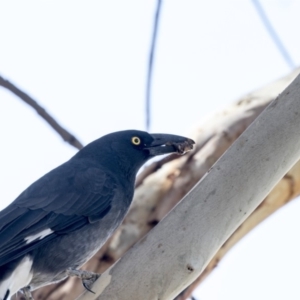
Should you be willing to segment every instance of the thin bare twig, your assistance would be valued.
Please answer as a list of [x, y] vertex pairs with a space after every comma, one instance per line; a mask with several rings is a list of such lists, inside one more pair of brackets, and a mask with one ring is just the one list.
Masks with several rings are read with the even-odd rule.
[[53, 117], [48, 114], [46, 110], [42, 107], [32, 98], [29, 95], [22, 91], [13, 84], [7, 80], [0, 76], [0, 86], [1, 86], [7, 89], [17, 96], [30, 106], [35, 109], [38, 114], [60, 135], [63, 139], [63, 140], [79, 150], [84, 147], [83, 146], [77, 138], [61, 126]]
[[262, 22], [276, 46], [278, 50], [284, 59], [291, 69], [291, 70], [295, 68], [295, 64], [293, 60], [288, 51], [281, 40], [280, 40], [279, 36], [268, 17], [262, 5], [259, 0], [252, 0], [252, 2]]
[[152, 82], [153, 64], [155, 51], [157, 35], [158, 30], [159, 22], [161, 7], [162, 0], [157, 0], [157, 4], [156, 11], [154, 19], [153, 31], [149, 56], [148, 67], [147, 81], [146, 88], [146, 129], [148, 132], [150, 128], [151, 116], [150, 106], [151, 98], [151, 86]]

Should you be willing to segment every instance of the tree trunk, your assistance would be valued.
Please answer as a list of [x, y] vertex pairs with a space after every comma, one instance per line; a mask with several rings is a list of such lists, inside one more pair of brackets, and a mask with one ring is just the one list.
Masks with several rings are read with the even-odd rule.
[[[182, 157], [172, 156], [149, 166], [140, 174], [137, 184], [134, 201], [130, 211], [123, 224], [97, 255], [86, 264], [83, 268], [96, 272], [103, 272], [117, 260], [134, 244], [159, 222], [178, 202], [203, 176], [234, 141], [252, 122], [273, 99], [288, 85], [298, 72], [293, 72], [291, 75], [243, 98], [230, 108], [207, 121], [190, 135], [198, 144], [194, 152]], [[176, 298], [182, 300], [187, 298], [195, 287], [208, 275], [218, 262], [235, 243], [270, 214], [300, 193], [300, 163], [298, 163], [285, 176], [259, 206], [230, 237], [215, 255], [204, 271], [188, 289]], [[75, 299], [83, 290], [79, 281], [72, 278], [58, 284], [45, 287], [34, 292], [35, 299]]]
[[239, 226], [254, 210], [270, 192], [285, 174], [300, 159], [300, 74], [285, 91], [269, 105], [264, 111], [213, 166], [202, 179], [191, 191], [149, 234], [137, 243], [115, 264], [101, 275], [92, 287], [96, 294], [86, 291], [77, 300], [89, 300], [126, 299], [137, 300], [141, 299], [150, 300], [156, 299], [165, 300], [173, 299], [185, 288], [197, 279], [214, 255]]

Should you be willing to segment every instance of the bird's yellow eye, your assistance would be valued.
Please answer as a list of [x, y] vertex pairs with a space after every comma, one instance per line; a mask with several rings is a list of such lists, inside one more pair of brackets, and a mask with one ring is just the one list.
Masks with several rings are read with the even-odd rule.
[[135, 145], [140, 145], [141, 141], [139, 137], [134, 136], [133, 138], [132, 136], [131, 142]]

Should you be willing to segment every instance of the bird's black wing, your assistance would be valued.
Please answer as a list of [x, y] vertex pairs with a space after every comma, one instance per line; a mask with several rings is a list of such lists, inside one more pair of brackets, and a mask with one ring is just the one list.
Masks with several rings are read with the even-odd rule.
[[107, 214], [111, 207], [112, 200], [115, 196], [117, 191], [117, 183], [111, 174], [98, 167], [96, 167], [87, 161], [82, 161], [70, 160], [70, 161], [53, 170], [28, 187], [17, 199], [0, 213], [0, 266], [40, 246], [44, 243], [52, 239], [61, 234], [66, 234], [80, 228], [89, 223], [92, 223], [102, 218]]

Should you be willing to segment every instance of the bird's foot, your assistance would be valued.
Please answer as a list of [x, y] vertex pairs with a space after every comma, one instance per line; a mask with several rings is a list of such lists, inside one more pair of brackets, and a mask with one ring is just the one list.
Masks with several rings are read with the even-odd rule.
[[22, 291], [26, 300], [34, 300], [31, 293], [30, 286], [28, 286], [23, 288], [22, 287]]
[[92, 293], [94, 293], [91, 289], [91, 287], [95, 281], [99, 278], [101, 274], [91, 272], [83, 270], [69, 269], [67, 271], [68, 276], [74, 276], [80, 278], [82, 281], [82, 283], [86, 290], [87, 290]]

